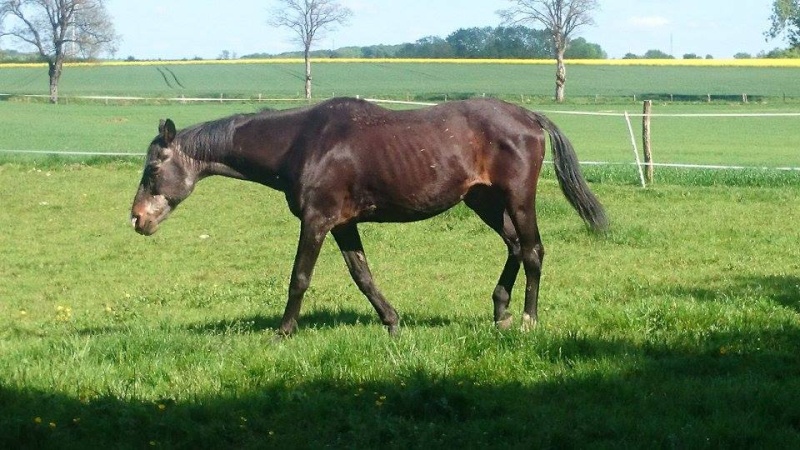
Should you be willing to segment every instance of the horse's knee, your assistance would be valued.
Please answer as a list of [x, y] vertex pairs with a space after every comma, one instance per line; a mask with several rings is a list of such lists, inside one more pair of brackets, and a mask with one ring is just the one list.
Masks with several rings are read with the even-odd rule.
[[522, 255], [521, 258], [524, 265], [540, 270], [544, 259], [545, 251], [543, 245], [539, 243], [532, 246], [528, 249], [522, 251]]
[[508, 247], [508, 252], [509, 256], [521, 262], [522, 254], [522, 249], [521, 245], [518, 240], [515, 240], [507, 243]]
[[289, 294], [290, 298], [302, 297], [310, 285], [310, 278], [305, 275], [296, 275], [290, 282], [289, 290]]

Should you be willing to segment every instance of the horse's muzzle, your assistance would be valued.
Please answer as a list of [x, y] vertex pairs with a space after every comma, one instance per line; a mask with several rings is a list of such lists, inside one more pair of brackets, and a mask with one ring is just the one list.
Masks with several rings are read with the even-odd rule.
[[142, 235], [149, 236], [153, 234], [157, 231], [158, 227], [158, 223], [141, 216], [135, 214], [131, 214], [131, 223], [136, 232]]
[[154, 234], [158, 229], [160, 223], [168, 217], [172, 209], [167, 200], [164, 196], [160, 195], [142, 199], [136, 199], [131, 209], [130, 220], [135, 230], [140, 234], [147, 236]]

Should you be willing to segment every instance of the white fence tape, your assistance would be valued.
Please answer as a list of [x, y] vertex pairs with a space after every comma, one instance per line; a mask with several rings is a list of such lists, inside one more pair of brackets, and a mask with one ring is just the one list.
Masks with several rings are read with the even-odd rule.
[[[197, 102], [305, 102], [303, 98], [262, 98], [259, 94], [258, 98], [195, 98], [179, 97], [158, 99], [154, 98], [130, 96], [62, 96], [63, 99], [77, 99], [107, 101], [152, 101], [156, 100], [182, 103]], [[759, 118], [782, 117], [800, 117], [800, 112], [794, 113], [681, 113], [674, 114], [662, 113], [648, 114], [654, 118], [680, 117], [687, 118]], [[28, 154], [74, 156], [142, 157], [145, 154], [120, 152], [90, 151], [26, 150], [0, 150], [0, 154]], [[722, 170], [743, 170], [747, 169], [789, 171], [800, 171], [800, 167], [769, 167], [726, 165], [670, 163], [652, 163], [653, 166], [693, 169]], [[552, 114], [619, 117], [629, 121], [629, 117], [644, 117], [643, 113], [629, 113], [578, 111], [550, 110], [537, 110], [543, 113]], [[379, 103], [416, 106], [434, 106], [438, 103], [363, 98], [364, 100], [375, 103]], [[593, 161], [581, 163], [585, 165], [633, 165], [641, 168], [641, 163], [617, 163]], [[49, 95], [28, 95], [6, 94], [0, 93], [0, 97], [49, 98]], [[635, 146], [635, 140], [630, 123], [628, 127]]]

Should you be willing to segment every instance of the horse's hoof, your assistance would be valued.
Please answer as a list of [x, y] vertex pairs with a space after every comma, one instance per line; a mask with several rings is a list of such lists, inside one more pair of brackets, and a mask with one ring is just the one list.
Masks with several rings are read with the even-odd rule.
[[522, 319], [522, 323], [520, 329], [523, 332], [528, 332], [535, 328], [537, 323], [537, 319], [526, 313], [524, 313]]
[[400, 333], [400, 329], [399, 325], [395, 324], [393, 325], [387, 325], [387, 329], [390, 336], [394, 338], [395, 338], [399, 337]]
[[506, 313], [502, 319], [498, 320], [495, 322], [495, 326], [500, 330], [508, 330], [511, 326], [513, 321], [513, 317], [510, 313]]
[[287, 340], [291, 337], [291, 334], [288, 334], [279, 330], [272, 336], [271, 340], [270, 340], [272, 344], [279, 344]]

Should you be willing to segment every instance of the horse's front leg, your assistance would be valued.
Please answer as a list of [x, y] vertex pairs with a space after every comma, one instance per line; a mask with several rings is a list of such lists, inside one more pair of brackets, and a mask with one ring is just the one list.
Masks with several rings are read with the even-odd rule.
[[296, 330], [303, 297], [310, 284], [313, 270], [328, 230], [312, 221], [304, 219], [301, 223], [301, 228], [297, 251], [290, 280], [287, 303], [278, 333], [282, 336], [289, 336]]

